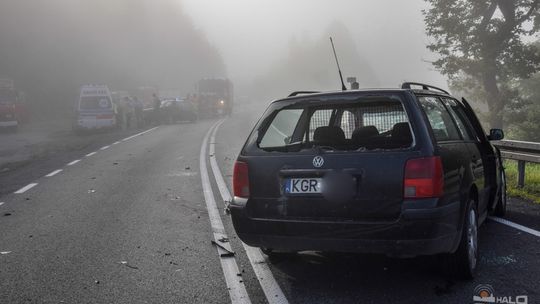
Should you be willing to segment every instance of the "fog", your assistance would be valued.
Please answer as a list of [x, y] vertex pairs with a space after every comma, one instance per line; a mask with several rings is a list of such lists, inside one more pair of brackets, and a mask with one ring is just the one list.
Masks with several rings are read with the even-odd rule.
[[77, 96], [80, 85], [89, 83], [108, 84], [112, 90], [132, 90], [139, 86], [155, 86], [159, 88], [176, 88], [186, 92], [192, 89], [196, 79], [203, 77], [226, 77], [225, 66], [217, 50], [209, 44], [203, 33], [194, 30], [191, 21], [183, 12], [179, 2], [171, 0], [154, 1], [146, 0], [97, 0], [90, 1], [72, 0], [31, 1], [4, 0], [0, 4], [0, 74], [14, 79], [18, 89], [28, 93], [30, 103], [35, 107], [47, 110], [53, 108], [57, 111], [68, 109]]
[[[294, 66], [295, 60], [305, 60], [304, 53], [316, 53], [308, 64], [329, 70], [323, 82], [311, 83], [310, 89], [340, 88], [332, 55], [328, 36], [334, 36], [344, 75], [358, 77], [361, 86], [377, 86], [394, 87], [405, 80], [412, 81], [423, 81], [447, 88], [446, 79], [433, 69], [430, 62], [435, 57], [425, 47], [428, 41], [425, 32], [425, 26], [421, 10], [427, 7], [423, 0], [408, 1], [386, 0], [366, 0], [362, 1], [346, 0], [337, 1], [307, 0], [286, 1], [282, 0], [233, 0], [229, 1], [207, 0], [184, 0], [185, 11], [195, 20], [196, 26], [205, 32], [214, 45], [218, 47], [227, 65], [230, 76], [242, 84], [265, 77], [268, 72], [281, 69], [301, 78], [302, 71], [295, 70], [299, 66]], [[290, 85], [290, 89], [305, 89], [296, 85], [296, 81]], [[306, 75], [301, 79], [295, 79], [304, 85], [309, 85], [302, 81], [312, 75]], [[334, 77], [334, 83], [328, 83], [327, 77]], [[290, 54], [302, 50], [298, 56]]]
[[173, 89], [186, 94], [192, 92], [197, 79], [204, 77], [230, 77], [235, 84], [239, 96], [246, 96], [253, 100], [278, 97], [292, 90], [326, 90], [340, 87], [328, 37], [334, 37], [344, 76], [356, 76], [362, 87], [386, 86], [395, 87], [404, 80], [423, 81], [446, 87], [446, 80], [430, 66], [433, 56], [425, 48], [427, 40], [421, 10], [426, 6], [422, 0], [408, 1], [335, 1], [233, 0], [229, 1], [209, 0], [99, 0], [95, 1], [71, 0], [29, 1], [5, 0], [0, 3], [0, 75], [14, 79], [19, 89], [27, 92], [30, 104], [39, 109], [67, 109], [76, 97], [79, 86], [86, 83], [103, 83], [115, 90], [132, 90], [137, 87], [149, 85], [164, 89]]

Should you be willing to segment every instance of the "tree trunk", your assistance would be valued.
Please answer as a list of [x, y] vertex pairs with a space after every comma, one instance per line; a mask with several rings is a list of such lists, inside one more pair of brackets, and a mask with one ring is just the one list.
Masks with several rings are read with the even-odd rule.
[[494, 73], [494, 69], [487, 69], [483, 75], [483, 86], [486, 93], [488, 109], [489, 110], [488, 117], [489, 128], [503, 128], [503, 114], [504, 102], [502, 99], [501, 93], [497, 85], [496, 73]]

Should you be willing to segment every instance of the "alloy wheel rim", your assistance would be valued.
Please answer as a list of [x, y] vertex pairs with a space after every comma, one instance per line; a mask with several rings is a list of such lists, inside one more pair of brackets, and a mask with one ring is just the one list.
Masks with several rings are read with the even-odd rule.
[[469, 211], [469, 218], [467, 230], [467, 236], [468, 252], [469, 262], [471, 269], [475, 269], [477, 261], [477, 245], [478, 247], [477, 238], [477, 234], [476, 215], [474, 210]]

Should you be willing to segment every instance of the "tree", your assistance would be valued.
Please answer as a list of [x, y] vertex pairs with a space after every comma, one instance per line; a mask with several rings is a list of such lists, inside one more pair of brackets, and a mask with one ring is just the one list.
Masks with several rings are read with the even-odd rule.
[[[524, 79], [514, 84], [520, 94], [511, 105], [505, 117], [505, 122], [508, 122], [509, 126], [508, 131], [509, 136], [514, 139], [539, 142], [540, 140], [540, 73], [537, 73], [528, 79]], [[538, 42], [536, 46], [540, 45]]]
[[488, 118], [490, 126], [501, 128], [503, 124], [503, 111], [505, 107], [516, 93], [512, 90], [511, 83], [529, 77], [540, 68], [540, 55], [538, 51], [533, 45], [525, 43], [523, 38], [534, 35], [540, 28], [540, 16], [539, 12], [540, 0], [425, 0], [430, 4], [430, 8], [423, 11], [427, 28], [427, 34], [434, 40], [427, 46], [430, 50], [439, 54], [440, 58], [432, 64], [449, 78], [451, 85], [465, 85], [470, 89], [477, 88], [481, 90], [489, 109]]
[[334, 39], [344, 76], [356, 76], [359, 83], [364, 87], [378, 86], [379, 82], [376, 74], [370, 64], [362, 55], [361, 50], [357, 47], [353, 36], [346, 26], [339, 21], [335, 21], [328, 26], [324, 34], [313, 38], [304, 37], [299, 39], [293, 37], [289, 43], [289, 51], [286, 57], [280, 59], [266, 73], [255, 78], [248, 89], [251, 94], [255, 94], [261, 98], [274, 98], [278, 96], [283, 96], [297, 90], [339, 90], [341, 86], [329, 39], [331, 35]]

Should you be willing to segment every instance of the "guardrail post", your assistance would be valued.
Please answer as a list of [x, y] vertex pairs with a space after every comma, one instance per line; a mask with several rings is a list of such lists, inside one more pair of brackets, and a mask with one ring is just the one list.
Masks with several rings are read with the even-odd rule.
[[519, 160], [518, 163], [518, 188], [523, 188], [525, 183], [525, 161]]

